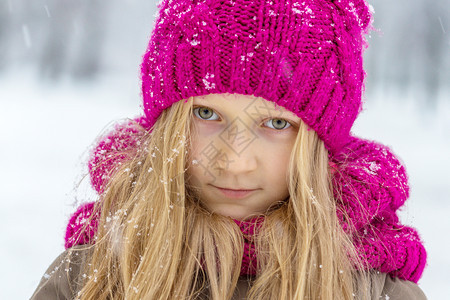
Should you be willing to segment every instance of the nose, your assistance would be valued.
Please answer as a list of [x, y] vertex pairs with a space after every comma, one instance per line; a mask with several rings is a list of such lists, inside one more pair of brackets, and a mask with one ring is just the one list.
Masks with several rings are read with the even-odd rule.
[[258, 150], [256, 138], [251, 132], [245, 133], [241, 132], [241, 135], [237, 137], [225, 134], [218, 137], [217, 144], [219, 145], [222, 155], [218, 157], [217, 168], [220, 174], [224, 172], [234, 175], [249, 173], [256, 170], [258, 165], [258, 153], [261, 149]]

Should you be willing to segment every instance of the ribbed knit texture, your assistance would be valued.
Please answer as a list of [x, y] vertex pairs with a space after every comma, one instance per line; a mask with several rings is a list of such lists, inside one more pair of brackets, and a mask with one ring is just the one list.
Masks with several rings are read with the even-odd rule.
[[[351, 136], [350, 129], [361, 108], [365, 74], [362, 67], [362, 53], [365, 46], [364, 34], [370, 26], [371, 16], [364, 0], [301, 0], [297, 1], [277, 0], [204, 0], [164, 0], [159, 6], [160, 11], [141, 68], [144, 116], [133, 121], [117, 125], [112, 133], [100, 139], [92, 154], [89, 166], [93, 186], [100, 194], [121, 163], [131, 157], [145, 131], [138, 130], [138, 124], [147, 130], [151, 128], [163, 110], [180, 100], [213, 93], [235, 93], [260, 97], [284, 107], [295, 114], [316, 131], [328, 150], [335, 197], [337, 201], [339, 219], [345, 231], [353, 238], [356, 249], [367, 264], [367, 269], [375, 269], [403, 279], [418, 282], [426, 263], [426, 253], [416, 230], [400, 224], [397, 212], [409, 196], [406, 170], [389, 148], [378, 143]], [[85, 204], [71, 217], [66, 234], [66, 248], [79, 244], [94, 243], [98, 215], [90, 220], [93, 204]], [[238, 223], [245, 239], [242, 273], [254, 275], [257, 259], [250, 236], [258, 222]]]

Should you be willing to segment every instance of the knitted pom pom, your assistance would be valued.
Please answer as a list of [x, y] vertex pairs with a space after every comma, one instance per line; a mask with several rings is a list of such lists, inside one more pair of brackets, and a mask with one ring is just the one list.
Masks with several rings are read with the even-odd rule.
[[140, 117], [133, 120], [130, 120], [125, 123], [120, 123], [115, 125], [114, 129], [105, 136], [101, 138], [91, 155], [88, 165], [92, 185], [99, 194], [103, 192], [104, 188], [115, 171], [119, 168], [121, 163], [125, 160], [130, 159], [140, 142], [146, 131], [141, 129], [147, 126], [144, 118]]
[[386, 217], [388, 217], [390, 212], [395, 212], [406, 200], [409, 196], [409, 189], [406, 171], [404, 167], [388, 147], [382, 145], [375, 142], [361, 139], [355, 137], [351, 137], [345, 147], [338, 155], [331, 157], [331, 161], [335, 166], [335, 170], [332, 178], [334, 190], [334, 195], [338, 202], [338, 214], [341, 220], [344, 230], [359, 230], [363, 227], [371, 222], [373, 218], [387, 212]]

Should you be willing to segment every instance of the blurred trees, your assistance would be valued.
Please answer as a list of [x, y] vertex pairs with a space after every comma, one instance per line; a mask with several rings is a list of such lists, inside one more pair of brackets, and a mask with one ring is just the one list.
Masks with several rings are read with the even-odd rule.
[[[92, 80], [102, 74], [114, 72], [138, 72], [138, 65], [152, 29], [156, 7], [156, 1], [135, 0], [0, 0], [0, 72], [4, 72], [9, 68], [22, 68], [25, 64], [35, 69], [40, 77], [55, 80], [68, 76], [74, 80]], [[449, 0], [418, 1], [400, 0], [369, 0], [375, 10], [375, 27], [381, 32], [372, 32], [369, 41], [370, 46], [365, 55], [365, 65], [368, 73], [367, 84], [368, 92], [380, 89], [388, 91], [392, 89], [413, 91], [418, 89], [430, 102], [435, 99], [439, 89], [448, 89], [450, 84], [450, 26]]]
[[100, 57], [102, 50], [103, 42], [106, 32], [106, 25], [105, 18], [110, 6], [108, 5], [101, 5], [101, 0], [86, 0], [82, 1], [64, 0], [50, 0], [46, 9], [49, 19], [44, 30], [45, 34], [42, 49], [37, 60], [40, 72], [42, 76], [55, 79], [67, 73], [78, 79], [89, 79], [96, 76], [100, 68]]
[[368, 87], [373, 90], [378, 89], [397, 89], [401, 91], [409, 90], [414, 93], [419, 92], [428, 103], [436, 100], [437, 93], [441, 89], [450, 90], [450, 0], [435, 0], [431, 1], [423, 0], [416, 1], [400, 0], [393, 1], [385, 0], [372, 0], [371, 2], [375, 9], [374, 20], [374, 27], [381, 32], [372, 32], [369, 41], [370, 45], [365, 56], [368, 75]]

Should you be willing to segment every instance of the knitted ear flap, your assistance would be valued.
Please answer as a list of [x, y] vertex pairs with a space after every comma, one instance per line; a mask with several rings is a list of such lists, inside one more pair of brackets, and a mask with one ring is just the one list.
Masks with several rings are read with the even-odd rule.
[[400, 224], [397, 214], [398, 208], [403, 205], [409, 195], [409, 190], [406, 171], [398, 159], [389, 148], [378, 143], [351, 137], [346, 145], [338, 155], [330, 158], [330, 162], [334, 192], [338, 208], [338, 216], [345, 231], [352, 236], [354, 244], [360, 256], [367, 265], [367, 269], [374, 269], [407, 280], [417, 282], [422, 274], [426, 263], [426, 252], [418, 234], [414, 229]]

